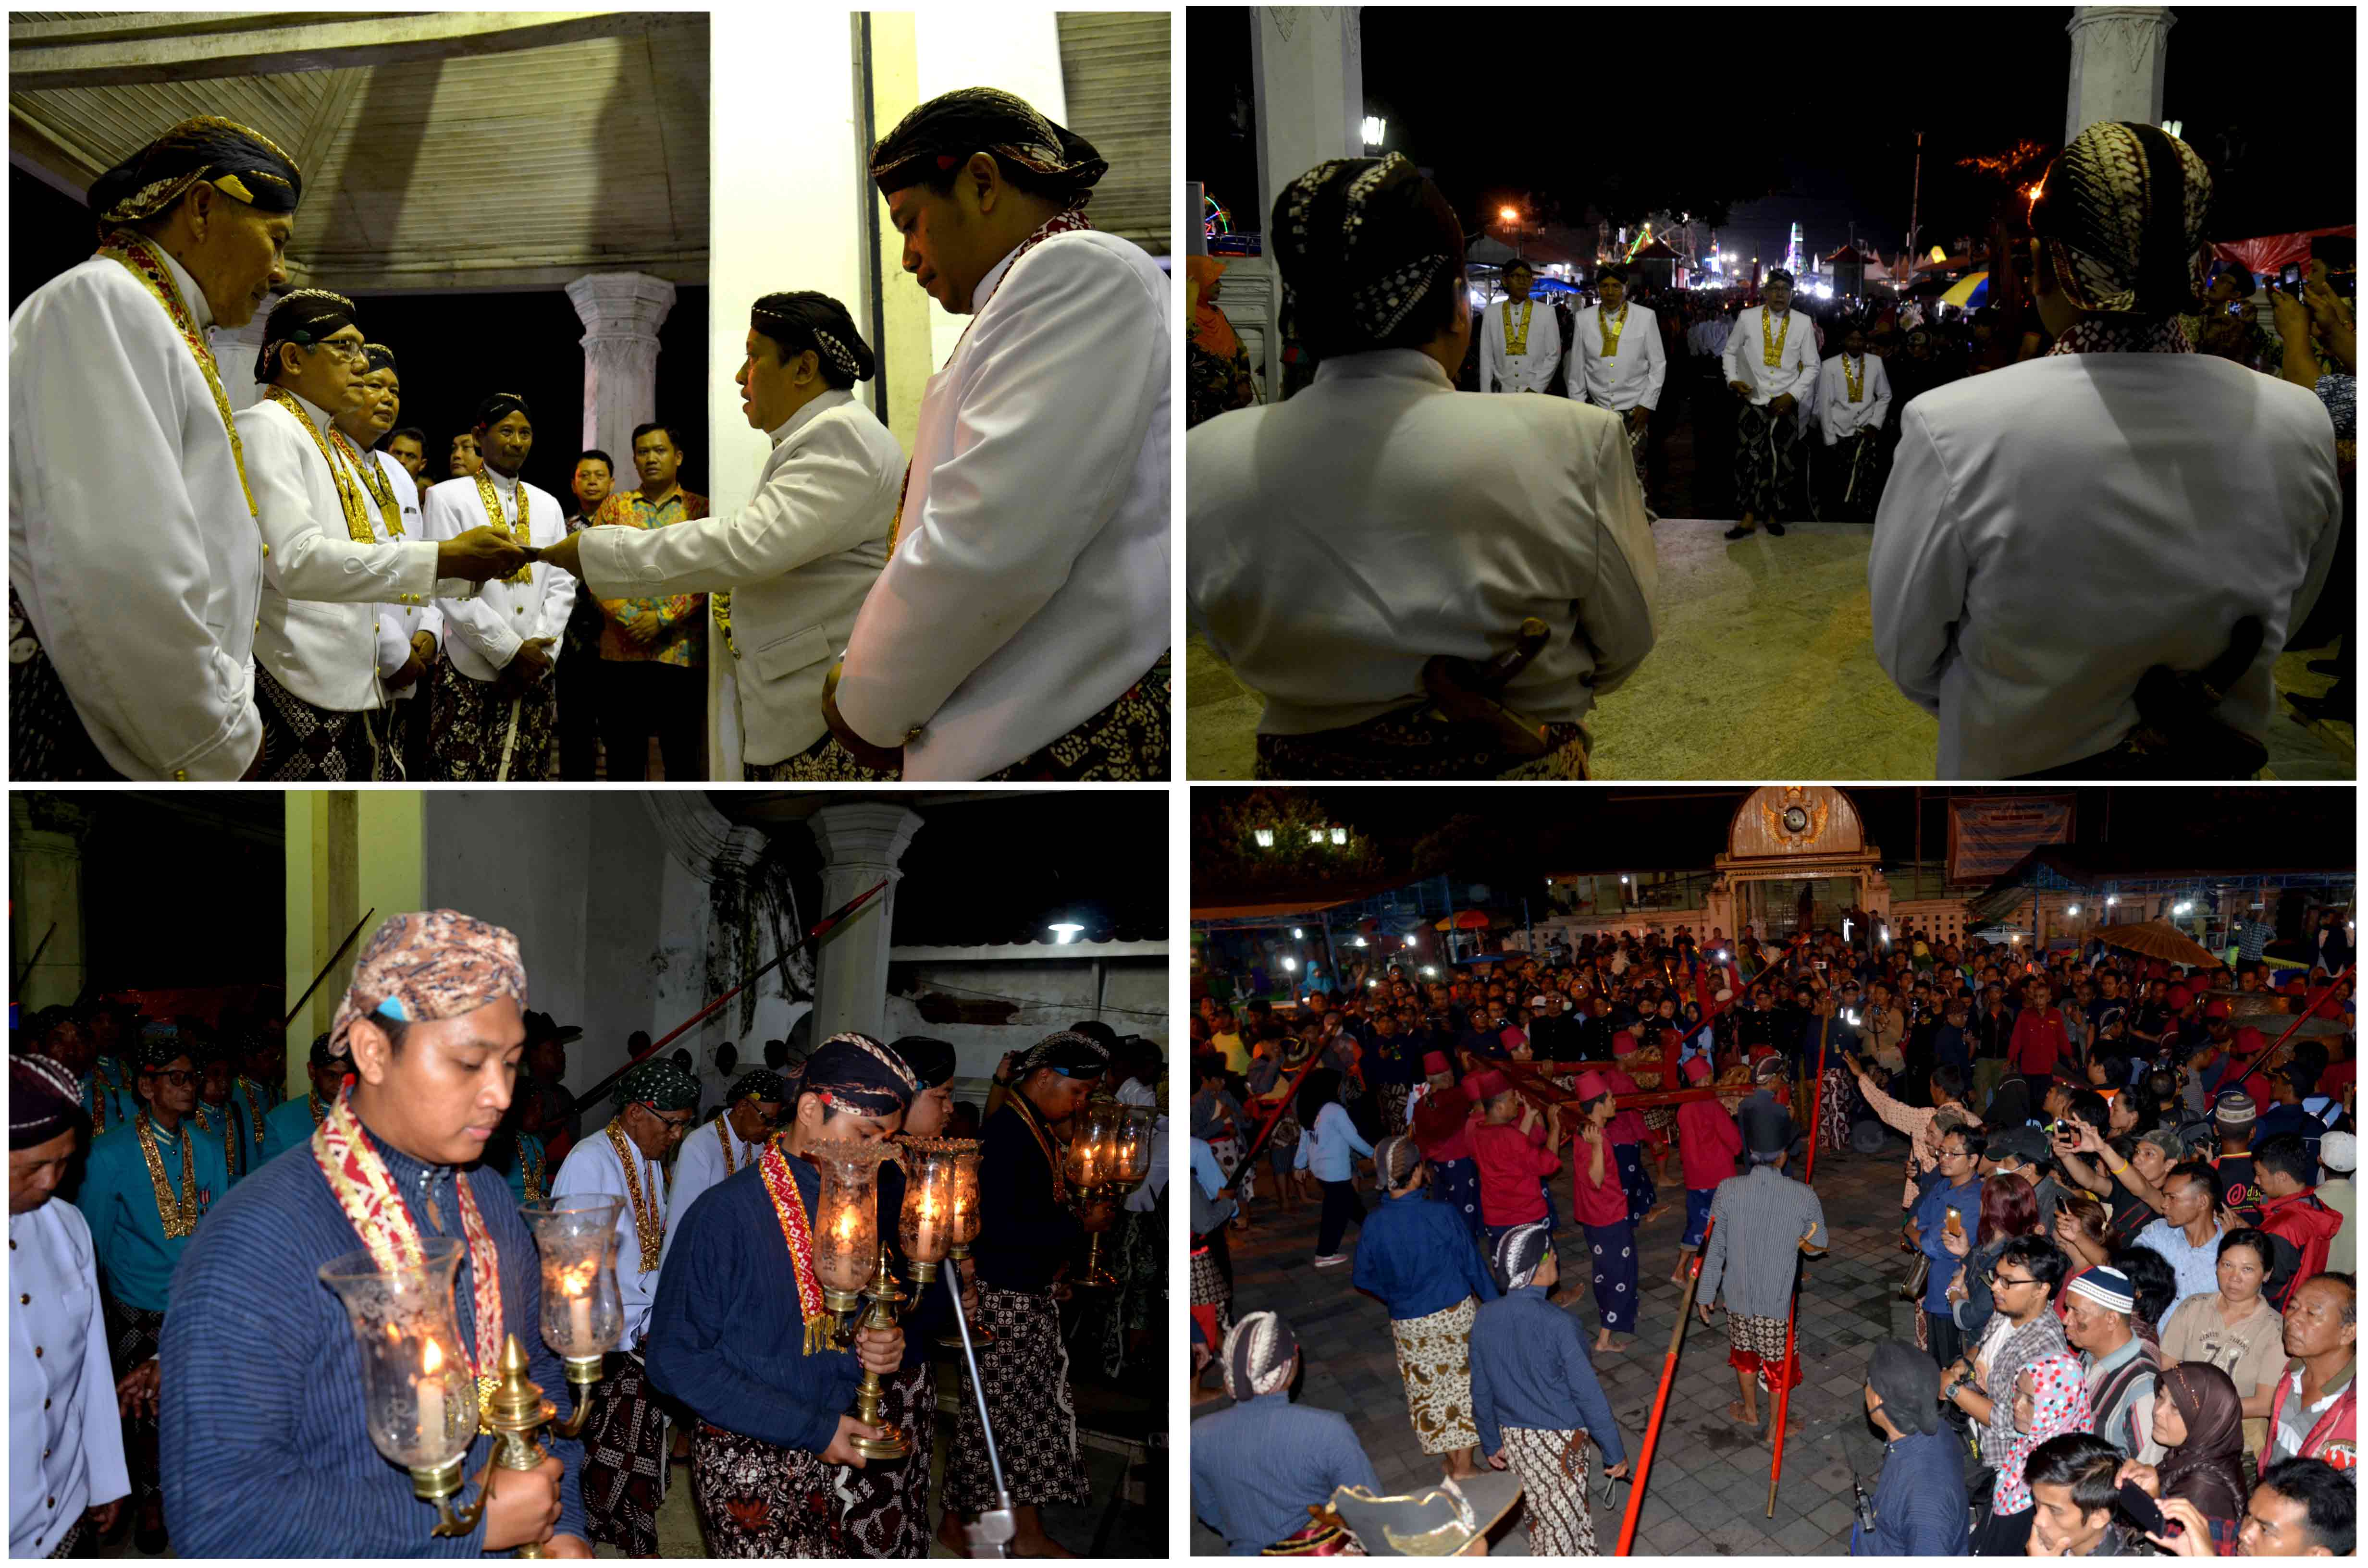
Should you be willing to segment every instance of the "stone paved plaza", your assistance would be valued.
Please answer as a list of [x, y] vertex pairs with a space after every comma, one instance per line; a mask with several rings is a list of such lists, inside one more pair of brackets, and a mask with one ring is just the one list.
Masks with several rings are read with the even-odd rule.
[[[1896, 1250], [1904, 1142], [1895, 1139], [1881, 1156], [1819, 1154], [1816, 1179], [1834, 1244], [1824, 1258], [1807, 1261], [1798, 1323], [1806, 1379], [1792, 1398], [1784, 1467], [1772, 1519], [1766, 1514], [1770, 1453], [1767, 1401], [1757, 1430], [1731, 1423], [1725, 1408], [1736, 1395], [1722, 1312], [1706, 1329], [1696, 1317], [1686, 1337], [1639, 1524], [1635, 1553], [1743, 1556], [1847, 1553], [1851, 1520], [1850, 1466], [1871, 1491], [1881, 1450], [1861, 1413], [1866, 1346], [1891, 1334], [1913, 1340], [1913, 1308], [1895, 1294], [1907, 1259]], [[1350, 1267], [1314, 1269], [1315, 1204], [1282, 1218], [1263, 1199], [1254, 1230], [1232, 1233], [1237, 1290], [1234, 1311], [1277, 1310], [1292, 1324], [1307, 1358], [1300, 1401], [1349, 1415], [1385, 1486], [1411, 1487], [1439, 1474], [1439, 1460], [1421, 1452], [1407, 1417], [1385, 1312], [1350, 1286]], [[1642, 1441], [1681, 1294], [1668, 1280], [1682, 1228], [1683, 1198], [1673, 1159], [1660, 1210], [1640, 1233], [1642, 1303], [1637, 1337], [1627, 1350], [1595, 1362], [1632, 1458]], [[1556, 1293], [1591, 1335], [1598, 1324], [1577, 1233], [1566, 1222], [1556, 1237], [1565, 1283]], [[1611, 1554], [1629, 1491], [1623, 1483], [1595, 1520], [1600, 1551]], [[1495, 1554], [1527, 1554], [1527, 1531], [1518, 1521], [1496, 1541]], [[1195, 1523], [1193, 1551], [1221, 1551], [1216, 1536]], [[1568, 1176], [1554, 1177], [1558, 1210], [1568, 1215]], [[1193, 1414], [1224, 1408], [1222, 1394]]]

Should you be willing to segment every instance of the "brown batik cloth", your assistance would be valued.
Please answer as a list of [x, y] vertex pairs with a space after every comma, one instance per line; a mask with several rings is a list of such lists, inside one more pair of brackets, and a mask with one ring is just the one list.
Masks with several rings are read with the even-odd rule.
[[1588, 735], [1576, 722], [1553, 722], [1546, 727], [1548, 750], [1539, 757], [1517, 760], [1501, 752], [1492, 738], [1463, 724], [1428, 716], [1427, 705], [1381, 716], [1352, 727], [1295, 735], [1258, 734], [1254, 777], [1259, 779], [1588, 779]]
[[1531, 1555], [1537, 1557], [1598, 1556], [1594, 1525], [1587, 1496], [1589, 1448], [1584, 1437], [1573, 1445], [1572, 1433], [1508, 1427], [1501, 1429], [1502, 1448], [1508, 1467], [1522, 1480]]
[[1407, 1105], [1411, 1095], [1411, 1085], [1400, 1084], [1386, 1084], [1379, 1086], [1378, 1098], [1385, 1129], [1392, 1136], [1406, 1133], [1408, 1127]]
[[[978, 1319], [996, 1338], [975, 1351], [1008, 1490], [1015, 1506], [1089, 1502], [1090, 1490], [1077, 1445], [1075, 1411], [1068, 1385], [1069, 1357], [1061, 1335], [1058, 1308], [1050, 1290], [1014, 1291], [981, 1285]], [[994, 1488], [969, 1373], [965, 1367], [941, 1500], [945, 1507], [971, 1514], [996, 1506]]]
[[20, 781], [60, 781], [120, 780], [124, 777], [114, 770], [97, 748], [12, 587], [9, 594], [10, 777]]
[[[480, 682], [461, 673], [448, 658], [438, 663], [431, 694], [430, 746], [433, 767], [424, 777], [451, 782], [541, 781], [548, 771], [556, 737], [557, 696], [555, 669], [518, 698], [516, 739], [508, 740], [513, 699], [496, 697], [494, 682]], [[507, 773], [502, 771], [506, 739], [509, 746]]]
[[[1058, 738], [1005, 767], [984, 776], [983, 781], [1085, 782], [1113, 780], [1165, 780], [1170, 777], [1170, 666], [1166, 657], [1114, 700]], [[872, 770], [859, 763], [834, 734], [785, 763], [746, 766], [743, 773], [751, 781], [894, 780], [902, 778], [901, 771]]]
[[370, 711], [339, 711], [319, 708], [290, 692], [259, 666], [255, 673], [255, 699], [262, 719], [261, 778], [279, 782], [371, 780], [381, 777], [371, 725], [380, 722], [380, 715]]
[[656, 1512], [664, 1498], [668, 1457], [664, 1417], [651, 1392], [642, 1361], [623, 1352], [609, 1353], [600, 1380], [590, 1391], [591, 1410], [583, 1437], [585, 1455], [580, 1473], [581, 1491], [591, 1539], [620, 1547], [629, 1557], [658, 1556]]
[[1480, 1441], [1473, 1418], [1468, 1366], [1469, 1334], [1476, 1314], [1477, 1301], [1469, 1296], [1454, 1306], [1417, 1319], [1392, 1320], [1391, 1326], [1412, 1424], [1424, 1453], [1440, 1454], [1472, 1447]]
[[846, 1554], [864, 1558], [928, 1558], [932, 1536], [927, 1507], [937, 1415], [937, 1395], [933, 1366], [925, 1361], [883, 1380], [882, 1420], [902, 1434], [911, 1452], [901, 1461], [869, 1460], [864, 1468], [835, 1467], [836, 1494], [842, 1506], [840, 1526]]
[[[104, 1297], [103, 1307], [114, 1374], [119, 1382], [137, 1366], [159, 1355], [165, 1313], [130, 1307], [109, 1294]], [[154, 1415], [122, 1416], [120, 1425], [123, 1448], [131, 1490], [128, 1502], [137, 1510], [162, 1504], [159, 1450], [159, 1418]]]
[[720, 1558], [814, 1558], [848, 1556], [834, 1492], [834, 1469], [811, 1451], [780, 1448], [701, 1422], [694, 1428], [691, 1448], [692, 1488], [710, 1555]]

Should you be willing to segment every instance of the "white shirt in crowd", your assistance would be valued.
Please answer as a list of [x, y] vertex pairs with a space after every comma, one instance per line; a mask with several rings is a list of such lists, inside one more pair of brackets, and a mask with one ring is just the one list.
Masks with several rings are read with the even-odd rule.
[[1458, 394], [1436, 361], [1413, 349], [1338, 356], [1322, 363], [1311, 386], [1285, 403], [1226, 413], [1188, 432], [1186, 581], [1193, 619], [1240, 680], [1263, 697], [1262, 733], [1304, 733], [1349, 726], [1423, 701], [1422, 665], [1434, 654], [1484, 661], [1509, 647], [1523, 619], [1537, 616], [1553, 631], [1548, 645], [1501, 693], [1505, 703], [1537, 721], [1577, 721], [1638, 665], [1653, 644], [1656, 560], [1627, 443], [1616, 415], [1565, 399]]
[[[675, 1156], [671, 1192], [667, 1200], [668, 1222], [660, 1262], [669, 1256], [680, 1226], [677, 1221], [688, 1213], [698, 1198], [717, 1184], [762, 1157], [768, 1140], [746, 1143], [732, 1131], [727, 1109], [687, 1133]], [[676, 523], [666, 529], [632, 531], [665, 533], [688, 525]], [[735, 597], [734, 618], [737, 625], [738, 605]], [[728, 1145], [730, 1168], [726, 1169]]]
[[1569, 395], [1622, 414], [1637, 406], [1656, 409], [1668, 369], [1656, 313], [1649, 308], [1631, 303], [1623, 304], [1624, 324], [1616, 312], [1613, 320], [1619, 333], [1616, 355], [1603, 354], [1603, 306], [1591, 306], [1580, 312], [1575, 320], [1565, 382]]
[[87, 1508], [125, 1498], [130, 1491], [107, 1329], [88, 1225], [73, 1205], [54, 1199], [36, 1209], [9, 1216], [10, 1372], [8, 1384], [11, 1557], [48, 1557]]
[[[1778, 396], [1791, 394], [1800, 405], [1811, 403], [1819, 366], [1815, 331], [1809, 317], [1797, 311], [1788, 312], [1786, 319], [1768, 320], [1765, 307], [1748, 307], [1737, 316], [1722, 351], [1726, 381], [1742, 381], [1752, 389], [1749, 401], [1753, 406], [1764, 406]], [[1781, 337], [1780, 364], [1767, 366], [1763, 326], [1770, 342]]]
[[[1816, 406], [1825, 444], [1830, 446], [1862, 430], [1881, 430], [1891, 402], [1891, 392], [1882, 357], [1867, 352], [1854, 364], [1847, 355], [1839, 355], [1825, 362], [1816, 384]], [[1859, 397], [1853, 402], [1850, 393], [1850, 373], [1854, 368], [1859, 379]]]
[[[382, 624], [375, 600], [427, 599], [439, 591], [467, 592], [466, 584], [436, 582], [437, 543], [416, 537], [399, 542], [378, 542], [381, 523], [361, 477], [332, 443], [325, 463], [305, 423], [326, 443], [332, 424], [326, 411], [291, 392], [303, 418], [276, 401], [260, 401], [235, 415], [263, 533], [265, 578], [254, 650], [256, 665], [301, 699], [330, 711], [370, 710], [381, 706], [378, 653]], [[337, 486], [339, 475], [359, 501], [374, 541], [365, 545], [350, 537]]]
[[[259, 540], [234, 463], [228, 427], [197, 360], [165, 311], [128, 268], [112, 259], [94, 256], [34, 290], [10, 319], [10, 583], [95, 745], [110, 767], [132, 779], [238, 779], [253, 760], [262, 739], [249, 665], [263, 572]], [[213, 320], [202, 290], [167, 256], [164, 262], [201, 333]]]
[[[570, 1150], [551, 1187], [551, 1198], [612, 1197], [620, 1200], [616, 1272], [623, 1306], [623, 1333], [620, 1347], [633, 1352], [646, 1330], [661, 1268], [643, 1269], [638, 1221], [625, 1178], [625, 1169], [604, 1128], [589, 1128]], [[630, 1137], [624, 1138], [625, 1149], [638, 1163], [636, 1174], [645, 1201], [654, 1204], [661, 1223], [671, 1231], [671, 1210], [664, 1165], [644, 1155]]]
[[[434, 597], [379, 604], [378, 659], [381, 680], [398, 671], [409, 657], [412, 637], [423, 630], [438, 639], [439, 650], [443, 636], [441, 613]], [[403, 465], [383, 449], [368, 453], [395, 497], [405, 540], [425, 539], [420, 502], [416, 483]], [[393, 701], [422, 697], [429, 686], [432, 671], [408, 686], [390, 693]], [[374, 500], [370, 507], [374, 528], [382, 528]]]
[[905, 469], [903, 449], [868, 407], [842, 390], [817, 395], [776, 429], [755, 494], [742, 510], [648, 530], [605, 527], [586, 530], [579, 557], [589, 590], [604, 599], [731, 590], [734, 672], [745, 762], [775, 764], [803, 752], [824, 737], [821, 693], [832, 660], [847, 644], [860, 608], [887, 560], [886, 540]]
[[[578, 586], [575, 575], [538, 562], [530, 566], [525, 585], [500, 579], [486, 582], [472, 597], [462, 598], [441, 593], [437, 606], [447, 634], [443, 652], [461, 675], [481, 682], [491, 682], [508, 664], [523, 642], [538, 638], [558, 639], [564, 634]], [[550, 493], [501, 473], [488, 463], [482, 472], [490, 482], [505, 516], [497, 520], [489, 515], [473, 477], [446, 480], [430, 487], [424, 500], [422, 528], [428, 540], [446, 541], [471, 528], [499, 521], [506, 528], [515, 519], [521, 494], [526, 497], [529, 542], [537, 549], [557, 543], [565, 534], [565, 511]], [[550, 651], [555, 662], [558, 651], [555, 640]]]
[[1724, 315], [1713, 315], [1697, 322], [1688, 330], [1689, 347], [1697, 356], [1714, 357], [1722, 354], [1733, 328], [1733, 319]]
[[1150, 672], [1168, 649], [1169, 604], [1171, 281], [1137, 244], [1095, 230], [1057, 233], [990, 270], [973, 291], [975, 313], [953, 354], [923, 392], [895, 551], [855, 619], [835, 700], [855, 732], [882, 745], [904, 744], [905, 779], [976, 779], [1008, 766], [1078, 726]]
[[[1482, 316], [1478, 383], [1480, 392], [1545, 392], [1562, 355], [1558, 317], [1550, 303], [1533, 297], [1528, 301], [1501, 301], [1488, 305]], [[1522, 354], [1510, 354], [1511, 327], [1520, 324], [1527, 312]]]
[[1875, 653], [1903, 694], [1940, 718], [1938, 777], [2000, 779], [2070, 763], [2112, 747], [2136, 723], [2135, 686], [2151, 665], [2197, 671], [2225, 652], [2234, 622], [2250, 614], [2265, 623], [2263, 647], [2217, 710], [2224, 721], [2258, 737], [2272, 720], [2271, 665], [2321, 589], [2340, 532], [2340, 495], [2330, 415], [2311, 392], [2214, 357], [2192, 354], [2097, 353], [2044, 357], [1935, 389], [1906, 405], [1897, 456], [1875, 522], [1868, 570]]

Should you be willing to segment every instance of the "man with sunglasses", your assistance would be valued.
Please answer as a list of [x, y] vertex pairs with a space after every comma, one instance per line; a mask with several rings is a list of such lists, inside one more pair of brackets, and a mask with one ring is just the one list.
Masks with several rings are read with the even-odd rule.
[[199, 1074], [192, 1047], [172, 1024], [150, 1022], [141, 1028], [136, 1086], [143, 1107], [131, 1120], [93, 1142], [77, 1202], [90, 1226], [93, 1250], [106, 1283], [105, 1315], [125, 1418], [122, 1436], [137, 1511], [133, 1540], [142, 1554], [156, 1555], [166, 1548], [158, 1448], [159, 1350], [176, 1267], [200, 1221], [231, 1185], [221, 1139], [199, 1135], [195, 1118]]
[[387, 695], [379, 660], [380, 604], [425, 605], [438, 593], [470, 593], [465, 585], [517, 571], [529, 557], [507, 534], [481, 528], [438, 544], [416, 536], [393, 540], [336, 422], [362, 401], [369, 357], [351, 301], [324, 290], [294, 290], [271, 312], [253, 374], [265, 388], [261, 401], [233, 416], [261, 536], [263, 587], [254, 640], [255, 695], [264, 734], [256, 776], [277, 781], [370, 779], [395, 774], [384, 756]]
[[[682, 1216], [703, 1192], [757, 1160], [780, 1125], [786, 1088], [779, 1074], [759, 1067], [742, 1075], [729, 1088], [723, 1109], [708, 1122], [684, 1137], [675, 1162], [668, 1204], [669, 1214]], [[662, 1251], [662, 1261], [672, 1255], [679, 1227], [669, 1225]]]
[[620, 1546], [631, 1556], [657, 1555], [656, 1512], [663, 1499], [667, 1466], [665, 1418], [645, 1376], [643, 1356], [664, 1250], [669, 1204], [665, 1161], [693, 1123], [700, 1093], [695, 1079], [669, 1058], [652, 1057], [627, 1072], [619, 1089], [620, 1113], [599, 1132], [589, 1134], [570, 1152], [552, 1187], [552, 1199], [607, 1198], [620, 1199], [617, 1274], [623, 1302], [623, 1337], [588, 1396], [591, 1409], [585, 1429], [584, 1505], [590, 1538]]

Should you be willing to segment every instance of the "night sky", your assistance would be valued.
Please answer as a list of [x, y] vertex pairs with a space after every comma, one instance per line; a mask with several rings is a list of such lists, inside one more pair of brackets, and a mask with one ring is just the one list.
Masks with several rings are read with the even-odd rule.
[[[1662, 205], [1720, 218], [1720, 247], [1771, 262], [1796, 221], [1810, 249], [1828, 255], [1856, 232], [1896, 255], [1907, 230], [1917, 130], [1925, 131], [1919, 250], [1986, 223], [1993, 185], [1955, 165], [2032, 140], [2054, 150], [2063, 138], [2070, 53], [2067, 6], [1745, 10], [1726, 8], [1455, 9], [1368, 7], [1361, 13], [1366, 109], [1389, 122], [1384, 144], [1430, 171], [1468, 224], [1508, 200], [1568, 223], [1630, 222]], [[2231, 239], [2351, 222], [2355, 173], [2352, 11], [2231, 6], [2179, 9], [2169, 41], [2164, 110], [2214, 171], [2214, 236]], [[1198, 6], [1188, 9], [1187, 177], [1206, 181], [1245, 230], [1259, 228], [1247, 11]], [[2326, 62], [2299, 78], [2271, 62], [2292, 57]]]

